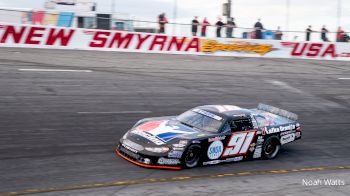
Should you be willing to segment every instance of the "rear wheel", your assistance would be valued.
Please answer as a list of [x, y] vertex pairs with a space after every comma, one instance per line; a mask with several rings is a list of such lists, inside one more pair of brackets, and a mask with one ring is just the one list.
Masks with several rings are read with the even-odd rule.
[[193, 145], [189, 146], [184, 154], [182, 159], [183, 165], [184, 167], [188, 168], [192, 168], [197, 167], [200, 161], [201, 146], [197, 145]]
[[280, 143], [279, 138], [276, 136], [270, 136], [272, 137], [268, 137], [264, 143], [263, 148], [263, 157], [266, 159], [274, 159], [277, 155], [279, 151], [281, 146]]

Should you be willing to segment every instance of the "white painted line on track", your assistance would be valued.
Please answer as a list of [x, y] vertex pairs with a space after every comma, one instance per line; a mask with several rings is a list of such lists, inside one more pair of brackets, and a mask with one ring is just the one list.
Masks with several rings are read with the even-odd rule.
[[68, 70], [64, 69], [17, 69], [20, 71], [25, 71], [40, 72], [83, 72], [88, 73], [93, 71], [90, 70], [70, 70], [66, 69]]
[[316, 107], [323, 108], [325, 107], [323, 106], [329, 107], [344, 108], [339, 103], [325, 99], [319, 97], [312, 94], [308, 92], [303, 91], [288, 84], [284, 82], [276, 80], [265, 80], [266, 82], [279, 87], [283, 89], [287, 90], [291, 92], [301, 94], [305, 96], [310, 97], [314, 100], [320, 100], [316, 106]]
[[301, 94], [303, 94], [305, 93], [301, 90], [289, 85], [286, 83], [281, 81], [273, 80], [267, 80], [267, 82], [272, 84], [276, 86], [278, 86], [285, 89], [289, 90], [289, 91]]
[[340, 80], [350, 80], [350, 78], [337, 78]]
[[76, 112], [79, 114], [141, 114], [152, 113], [152, 111], [113, 111], [115, 112], [111, 111], [113, 112]]

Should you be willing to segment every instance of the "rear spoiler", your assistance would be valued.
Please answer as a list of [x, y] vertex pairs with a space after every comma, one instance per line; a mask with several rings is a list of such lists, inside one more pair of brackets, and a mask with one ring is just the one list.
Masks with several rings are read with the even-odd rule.
[[264, 104], [260, 103], [257, 108], [259, 110], [260, 110], [275, 114], [289, 119], [297, 121], [296, 120], [298, 119], [298, 115], [293, 113], [279, 108]]

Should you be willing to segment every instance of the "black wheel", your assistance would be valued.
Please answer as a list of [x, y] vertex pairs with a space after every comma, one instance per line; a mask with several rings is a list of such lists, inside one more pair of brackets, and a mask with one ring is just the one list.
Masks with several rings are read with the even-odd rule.
[[200, 162], [201, 146], [199, 145], [192, 145], [188, 147], [183, 156], [182, 161], [184, 167], [188, 168], [192, 168], [196, 167], [199, 163]]
[[279, 138], [276, 136], [269, 136], [264, 143], [263, 147], [263, 151], [262, 154], [265, 159], [274, 159], [277, 155], [279, 151], [281, 146], [280, 143]]

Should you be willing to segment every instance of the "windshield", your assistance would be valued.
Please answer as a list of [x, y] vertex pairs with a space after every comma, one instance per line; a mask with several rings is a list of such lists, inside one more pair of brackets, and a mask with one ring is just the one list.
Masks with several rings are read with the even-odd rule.
[[194, 111], [188, 111], [178, 116], [177, 119], [178, 120], [182, 123], [188, 126], [200, 129], [205, 131], [217, 133], [223, 123], [223, 119], [220, 117], [210, 113], [203, 110], [197, 110], [196, 112]]

